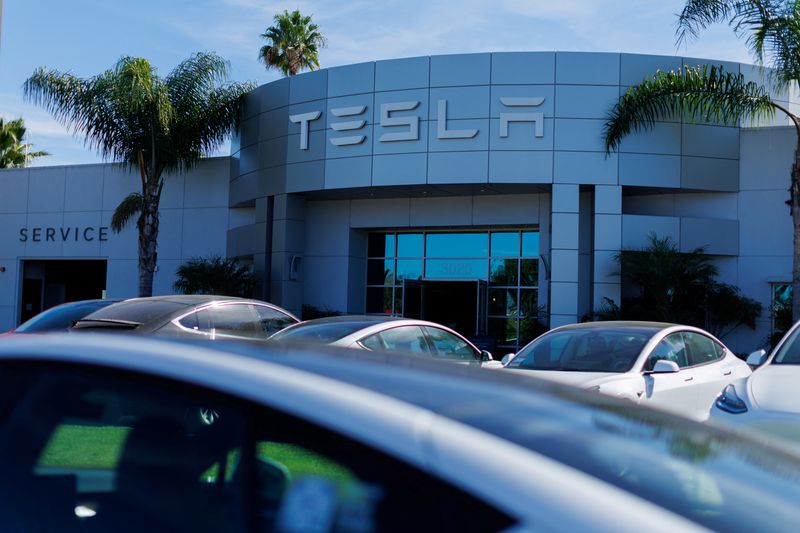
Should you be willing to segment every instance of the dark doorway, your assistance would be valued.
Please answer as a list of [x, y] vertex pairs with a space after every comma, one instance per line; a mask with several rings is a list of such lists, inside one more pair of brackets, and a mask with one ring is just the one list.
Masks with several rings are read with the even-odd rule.
[[107, 260], [25, 260], [23, 264], [23, 277], [21, 301], [20, 323], [46, 309], [65, 302], [80, 300], [102, 298], [106, 288]]
[[471, 339], [485, 335], [486, 323], [486, 282], [479, 280], [406, 280], [403, 285], [403, 317], [416, 318], [443, 324]]
[[423, 319], [442, 324], [453, 329], [466, 336], [475, 335], [477, 307], [477, 290], [475, 281], [425, 281], [424, 285], [423, 310]]

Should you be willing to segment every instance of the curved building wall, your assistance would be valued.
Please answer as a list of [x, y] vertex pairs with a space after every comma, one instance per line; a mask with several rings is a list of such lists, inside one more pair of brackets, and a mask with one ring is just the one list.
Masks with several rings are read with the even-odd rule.
[[[606, 155], [601, 137], [606, 114], [626, 88], [659, 70], [714, 62], [689, 58], [608, 53], [520, 52], [417, 57], [336, 67], [287, 78], [256, 88], [247, 98], [240, 133], [232, 148], [231, 207], [255, 210], [255, 224], [237, 229], [239, 254], [229, 242], [229, 254], [252, 256], [264, 277], [265, 296], [297, 312], [302, 303], [349, 312], [364, 312], [366, 232], [372, 229], [414, 230], [537, 227], [541, 233], [539, 277], [540, 303], [547, 303], [550, 326], [573, 321], [598, 308], [605, 297], [619, 302], [620, 290], [613, 257], [621, 248], [644, 245], [650, 231], [673, 237], [685, 251], [703, 245], [723, 263], [740, 255], [740, 217], [735, 205], [740, 186], [740, 127], [717, 124], [692, 124], [680, 117], [658, 123], [652, 131], [626, 137], [618, 153]], [[757, 80], [761, 73], [752, 66], [722, 63], [725, 69]], [[692, 209], [693, 198], [699, 198], [704, 207]], [[788, 101], [788, 94], [774, 94], [777, 100]]]

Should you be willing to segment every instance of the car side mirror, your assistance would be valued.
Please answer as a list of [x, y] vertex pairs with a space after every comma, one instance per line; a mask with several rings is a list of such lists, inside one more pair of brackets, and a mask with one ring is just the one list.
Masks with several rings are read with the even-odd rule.
[[680, 371], [680, 368], [676, 362], [663, 359], [659, 359], [661, 360], [657, 360], [653, 368], [652, 373], [676, 373]]
[[485, 350], [481, 350], [481, 361], [484, 362], [494, 361], [492, 354], [489, 351]]
[[507, 353], [502, 357], [501, 361], [503, 365], [507, 364], [515, 357], [516, 353]]
[[766, 361], [767, 357], [767, 353], [765, 349], [760, 349], [749, 354], [746, 360], [747, 364], [752, 367], [757, 367], [762, 365]]

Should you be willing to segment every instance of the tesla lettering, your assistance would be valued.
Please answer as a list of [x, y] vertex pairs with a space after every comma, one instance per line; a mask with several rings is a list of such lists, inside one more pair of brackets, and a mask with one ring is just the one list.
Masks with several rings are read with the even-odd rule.
[[316, 111], [289, 116], [289, 120], [294, 123], [300, 123], [300, 150], [308, 150], [309, 128], [309, 124], [310, 122], [318, 119], [321, 115], [321, 111]]
[[[380, 135], [378, 142], [419, 141], [419, 115], [397, 115], [396, 113], [411, 111], [420, 106], [420, 101], [396, 102], [380, 104], [380, 126], [391, 131]], [[544, 137], [544, 113], [525, 109], [515, 112], [504, 112], [499, 114], [499, 137], [504, 138], [509, 137], [509, 124], [513, 122], [533, 124], [534, 137], [539, 138]], [[473, 139], [478, 133], [479, 129], [447, 129], [447, 100], [441, 98], [437, 103], [437, 139]], [[310, 123], [323, 116], [320, 110], [288, 116], [290, 121], [300, 125], [300, 135], [299, 150], [309, 150]], [[542, 97], [500, 97], [501, 104], [508, 108], [534, 108], [540, 106], [546, 99]], [[330, 123], [331, 129], [337, 132], [354, 132], [365, 129], [367, 122], [363, 117]], [[336, 118], [358, 117], [367, 111], [367, 105], [359, 105], [347, 107], [333, 108], [329, 111]], [[330, 142], [335, 146], [339, 147], [362, 144], [366, 139], [366, 134], [331, 137]]]
[[[366, 120], [354, 120], [331, 123], [331, 128], [336, 131], [349, 131], [362, 129], [366, 124]], [[363, 114], [366, 110], [366, 106], [357, 106], [331, 109], [331, 113], [336, 117], [349, 117]], [[336, 146], [356, 145], [361, 143], [365, 140], [366, 136], [362, 135], [354, 135], [356, 136], [335, 137], [330, 139], [331, 143]]]
[[419, 105], [420, 101], [409, 101], [407, 102], [402, 102], [381, 104], [381, 119], [380, 124], [384, 127], [408, 127], [408, 131], [392, 133], [385, 133], [378, 139], [382, 142], [388, 142], [412, 140], [419, 140], [419, 116], [391, 116], [391, 112], [413, 110]]
[[[533, 122], [535, 126], [534, 133], [535, 137], [540, 138], [544, 136], [543, 126], [544, 120], [544, 115], [540, 112], [534, 113], [527, 112], [523, 113], [500, 113], [500, 137], [508, 137], [508, 124], [511, 122]], [[544, 98], [540, 97], [501, 97], [500, 100], [503, 105], [507, 107], [535, 107], [540, 105], [544, 102]]]

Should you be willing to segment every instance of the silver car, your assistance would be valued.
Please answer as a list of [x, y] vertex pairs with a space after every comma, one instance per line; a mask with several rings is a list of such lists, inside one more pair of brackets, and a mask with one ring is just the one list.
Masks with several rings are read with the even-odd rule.
[[[300, 350], [293, 346], [234, 345], [99, 335], [11, 336], [0, 343], [0, 531], [131, 531], [213, 532], [224, 531], [334, 532], [415, 531], [491, 532], [558, 531], [795, 531], [800, 524], [800, 457], [676, 417], [576, 389], [458, 365], [443, 365], [423, 358], [358, 351]], [[196, 421], [197, 408], [212, 408], [220, 415], [208, 425]]]
[[288, 327], [270, 337], [269, 341], [320, 344], [375, 351], [402, 353], [453, 361], [458, 363], [478, 365], [489, 368], [502, 368], [502, 363], [494, 360], [490, 352], [478, 348], [471, 342], [455, 331], [443, 325], [422, 320], [404, 318], [377, 316], [336, 316], [305, 321]]

